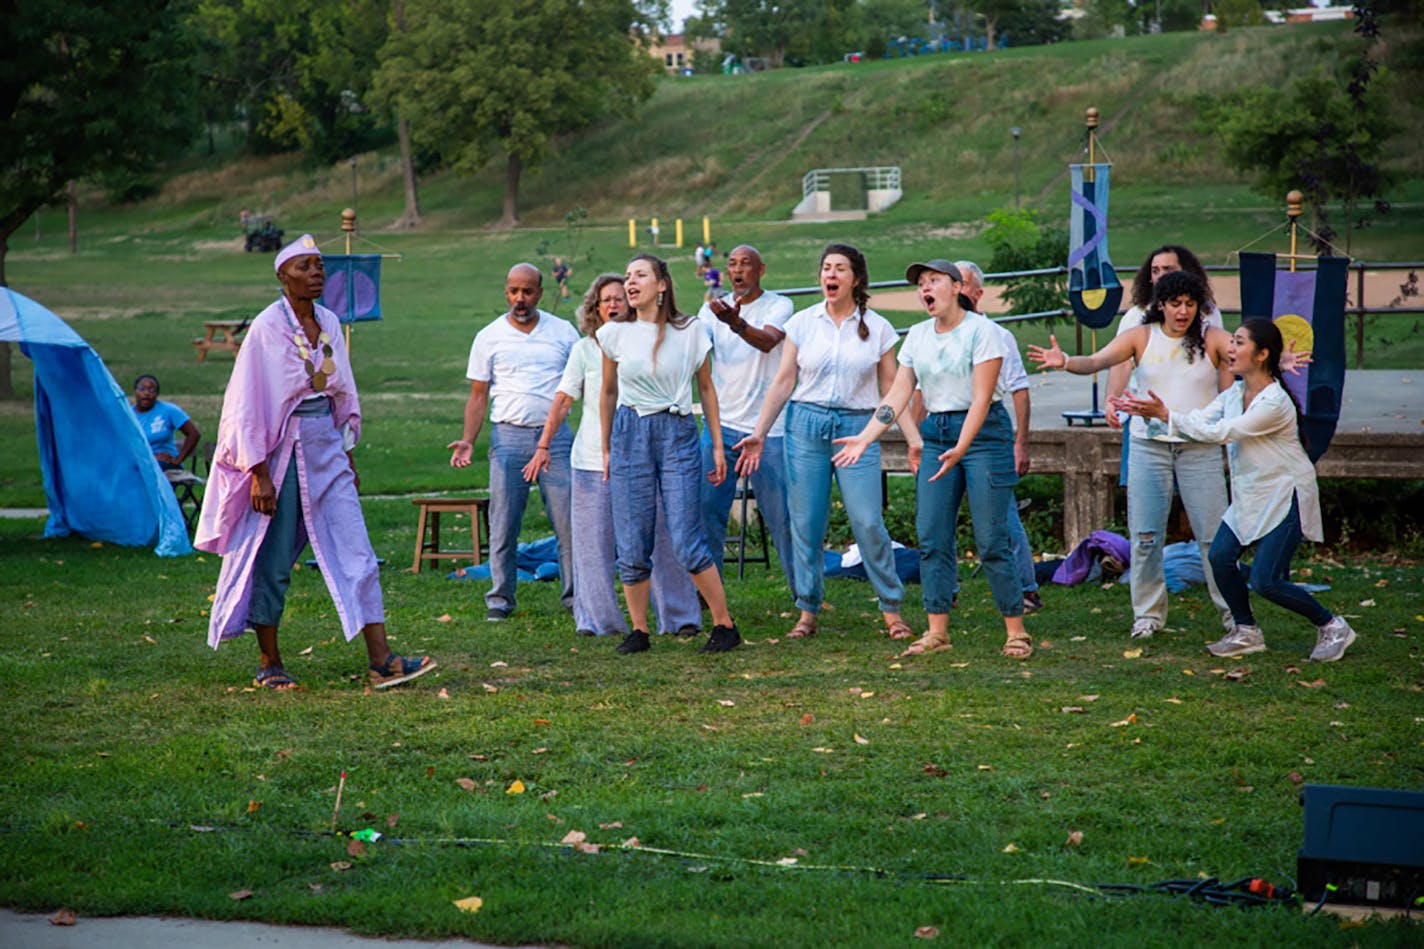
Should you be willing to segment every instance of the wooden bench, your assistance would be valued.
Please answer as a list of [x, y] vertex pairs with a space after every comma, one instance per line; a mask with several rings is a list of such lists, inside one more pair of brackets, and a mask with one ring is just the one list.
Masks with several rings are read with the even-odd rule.
[[244, 333], [249, 321], [245, 320], [204, 321], [205, 336], [191, 339], [197, 351], [198, 362], [203, 362], [209, 350], [218, 349], [229, 351], [236, 355], [239, 351]]
[[[459, 497], [425, 497], [411, 500], [419, 509], [419, 519], [415, 544], [415, 556], [411, 572], [417, 574], [421, 571], [423, 561], [457, 560], [470, 560], [477, 565], [488, 552], [490, 534], [487, 498]], [[469, 515], [472, 549], [442, 550], [440, 544], [440, 517], [445, 513]]]

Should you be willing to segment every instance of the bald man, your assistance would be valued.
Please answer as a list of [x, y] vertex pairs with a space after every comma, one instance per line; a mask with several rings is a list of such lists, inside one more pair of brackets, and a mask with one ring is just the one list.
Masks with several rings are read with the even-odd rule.
[[[731, 448], [755, 429], [762, 406], [781, 359], [782, 328], [794, 310], [791, 299], [761, 287], [766, 268], [757, 249], [744, 243], [729, 253], [725, 272], [732, 285], [731, 298], [713, 298], [703, 305], [697, 316], [713, 341], [712, 372], [720, 409], [722, 436], [728, 470], [733, 472], [740, 453]], [[759, 469], [749, 477], [757, 503], [790, 586], [792, 565], [783, 450], [783, 418], [778, 418], [768, 433]], [[701, 488], [703, 530], [719, 571], [723, 565], [727, 527], [738, 479], [733, 475], [717, 486], [704, 481]], [[712, 462], [711, 434], [704, 428], [702, 446], [704, 469], [709, 470]]]
[[516, 557], [519, 532], [530, 490], [522, 472], [539, 446], [549, 450], [550, 464], [537, 480], [544, 506], [557, 538], [563, 604], [572, 610], [571, 507], [571, 430], [563, 423], [548, 444], [540, 444], [543, 427], [570, 352], [580, 336], [570, 323], [537, 308], [542, 294], [542, 272], [530, 263], [518, 263], [509, 270], [504, 286], [509, 310], [475, 335], [466, 371], [470, 384], [461, 438], [448, 444], [453, 468], [470, 466], [474, 447], [488, 409], [492, 425], [489, 454], [489, 509], [491, 588], [486, 597], [487, 621], [504, 621], [516, 607]]

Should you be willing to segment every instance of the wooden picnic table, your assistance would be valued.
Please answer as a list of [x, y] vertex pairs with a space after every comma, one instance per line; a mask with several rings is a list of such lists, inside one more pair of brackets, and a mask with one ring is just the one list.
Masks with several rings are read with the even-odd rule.
[[197, 351], [198, 362], [203, 362], [210, 349], [219, 349], [229, 351], [235, 355], [239, 351], [243, 335], [248, 324], [248, 320], [215, 320], [213, 321], [204, 321], [205, 335], [191, 340]]

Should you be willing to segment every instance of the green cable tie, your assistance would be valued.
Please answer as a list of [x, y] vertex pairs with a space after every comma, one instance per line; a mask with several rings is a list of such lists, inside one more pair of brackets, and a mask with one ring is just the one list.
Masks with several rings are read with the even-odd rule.
[[1338, 891], [1338, 887], [1333, 884], [1326, 884], [1326, 888], [1327, 892], [1333, 893]]

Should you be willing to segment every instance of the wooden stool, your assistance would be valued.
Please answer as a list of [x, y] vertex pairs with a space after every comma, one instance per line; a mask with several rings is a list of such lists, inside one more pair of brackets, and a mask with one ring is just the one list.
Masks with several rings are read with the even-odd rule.
[[[487, 498], [428, 497], [411, 500], [419, 509], [419, 519], [412, 572], [418, 574], [425, 560], [435, 561], [449, 559], [471, 560], [475, 564], [480, 564], [483, 555], [487, 554], [490, 534]], [[464, 513], [470, 516], [473, 550], [442, 550], [440, 546], [440, 518], [442, 513]]]

